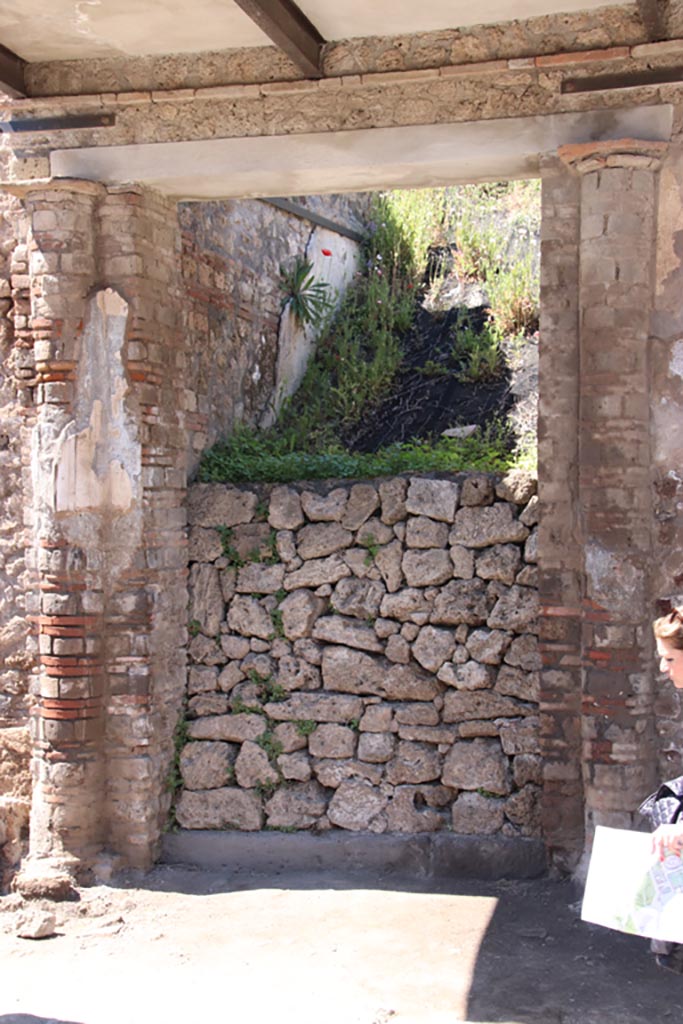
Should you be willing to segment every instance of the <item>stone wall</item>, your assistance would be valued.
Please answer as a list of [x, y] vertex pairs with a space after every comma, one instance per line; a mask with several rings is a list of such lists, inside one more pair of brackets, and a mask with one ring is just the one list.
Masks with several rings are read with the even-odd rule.
[[220, 485], [195, 485], [189, 492], [190, 552], [189, 668], [186, 743], [178, 753], [182, 785], [174, 813], [184, 829], [341, 829], [416, 833], [445, 829], [460, 833], [538, 835], [541, 770], [539, 751], [536, 556], [537, 501], [533, 479], [514, 472], [502, 480], [484, 475], [394, 478], [371, 482], [234, 488]]
[[[298, 256], [310, 260], [316, 280], [331, 283], [331, 294], [342, 294], [357, 266], [359, 244], [257, 199], [221, 202], [180, 204], [178, 209], [182, 238], [183, 322], [189, 342], [188, 390], [193, 407], [188, 422], [192, 435], [189, 471], [195, 470], [201, 450], [232, 431], [236, 423], [269, 423], [278, 400], [290, 392], [299, 381], [314, 343], [315, 333], [281, 317], [286, 297], [280, 287], [280, 266], [291, 267]], [[370, 199], [362, 195], [307, 197], [296, 200], [322, 215], [359, 231]]]

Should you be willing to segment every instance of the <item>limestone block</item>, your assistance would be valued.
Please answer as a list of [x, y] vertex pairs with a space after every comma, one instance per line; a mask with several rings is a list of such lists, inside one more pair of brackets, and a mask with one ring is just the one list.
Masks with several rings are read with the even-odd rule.
[[386, 645], [385, 654], [388, 660], [395, 663], [406, 664], [410, 663], [411, 651], [410, 644], [401, 635], [391, 635], [387, 641]]
[[405, 518], [406, 512], [405, 502], [407, 489], [407, 480], [399, 478], [383, 481], [379, 486], [379, 492], [381, 504], [381, 518], [384, 523], [392, 525], [401, 521]]
[[500, 795], [507, 795], [511, 788], [509, 767], [498, 740], [481, 738], [470, 741], [462, 741], [455, 744], [446, 756], [443, 768], [442, 781], [444, 785], [453, 789], [475, 791], [480, 789]]
[[236, 747], [226, 742], [207, 741], [209, 742], [191, 742], [185, 745], [180, 756], [180, 769], [184, 787], [190, 790], [206, 790], [224, 787], [232, 778], [232, 765], [235, 759]]
[[232, 600], [229, 610], [227, 621], [231, 630], [244, 636], [254, 636], [264, 639], [270, 639], [274, 631], [273, 622], [268, 612], [255, 598], [239, 595]]
[[392, 541], [395, 535], [394, 530], [389, 526], [385, 524], [377, 517], [371, 517], [361, 525], [355, 536], [355, 543], [367, 549], [369, 545], [384, 545]]
[[363, 703], [360, 698], [352, 695], [323, 693], [319, 694], [297, 693], [284, 701], [268, 703], [265, 707], [266, 714], [271, 718], [278, 721], [306, 721], [346, 723], [360, 718], [363, 711]]
[[277, 758], [277, 764], [283, 778], [290, 781], [307, 782], [312, 778], [312, 771], [310, 758], [303, 752], [286, 754], [284, 753]]
[[507, 818], [521, 829], [522, 835], [539, 835], [541, 825], [540, 788], [532, 784], [528, 784], [510, 796], [505, 805], [505, 814]]
[[412, 477], [409, 484], [406, 501], [406, 510], [415, 515], [423, 515], [436, 520], [448, 523], [452, 523], [458, 503], [459, 487], [457, 483], [444, 480], [433, 480], [424, 478]]
[[484, 582], [478, 579], [472, 580], [453, 580], [444, 587], [436, 598], [430, 619], [432, 624], [443, 625], [458, 625], [462, 623], [475, 626], [485, 624], [487, 615], [486, 591]]
[[538, 529], [536, 526], [532, 531], [525, 544], [524, 551], [524, 558], [527, 563], [538, 563]]
[[496, 494], [499, 499], [512, 502], [518, 505], [527, 505], [532, 496], [536, 494], [537, 484], [535, 477], [526, 470], [514, 469], [507, 472], [503, 478], [496, 485]]
[[219, 632], [225, 609], [220, 584], [218, 570], [212, 566], [197, 563], [191, 567], [189, 582], [190, 600], [189, 615], [190, 621], [199, 623], [202, 632], [209, 636], [216, 636]]
[[395, 664], [390, 667], [385, 676], [382, 695], [388, 700], [407, 701], [429, 701], [439, 696], [442, 688], [432, 674], [427, 674], [412, 664], [405, 665]]
[[254, 493], [220, 484], [208, 484], [198, 483], [188, 489], [188, 519], [191, 526], [214, 527], [221, 526], [230, 527], [250, 522], [254, 517], [258, 500]]
[[233, 530], [229, 541], [230, 545], [239, 558], [243, 560], [251, 560], [266, 559], [272, 556], [272, 548], [271, 529], [267, 523], [256, 522], [237, 526]]
[[403, 548], [401, 542], [396, 540], [380, 548], [374, 560], [388, 591], [392, 593], [398, 590], [403, 580], [402, 569]]
[[284, 581], [284, 588], [289, 591], [301, 588], [315, 588], [326, 583], [334, 584], [343, 578], [351, 575], [351, 570], [339, 553], [335, 553], [326, 558], [307, 561], [302, 567], [295, 571], [286, 573]]
[[237, 571], [235, 567], [220, 568], [219, 574], [220, 586], [224, 601], [226, 605], [230, 602], [235, 593], [236, 587]]
[[534, 564], [526, 564], [516, 576], [515, 582], [521, 586], [525, 586], [537, 589], [539, 585], [539, 575], [538, 566]]
[[538, 495], [533, 495], [530, 499], [527, 505], [519, 517], [521, 522], [528, 527], [533, 527], [539, 522], [539, 500]]
[[381, 654], [385, 645], [380, 641], [372, 627], [360, 622], [356, 619], [348, 618], [341, 616], [326, 616], [318, 619], [313, 626], [313, 638], [327, 643], [344, 645]]
[[540, 671], [542, 664], [540, 654], [538, 650], [538, 638], [532, 634], [523, 634], [514, 638], [504, 658], [505, 663], [520, 668], [525, 671]]
[[302, 734], [296, 722], [281, 722], [274, 728], [273, 733], [275, 741], [280, 744], [284, 755], [303, 750], [307, 747], [307, 740], [306, 736]]
[[284, 563], [289, 571], [293, 571], [300, 567], [301, 561], [298, 557], [296, 551], [296, 539], [294, 531], [284, 530], [276, 532], [276, 550], [279, 558]]
[[375, 785], [379, 785], [383, 774], [383, 766], [348, 759], [344, 760], [322, 759], [313, 763], [313, 771], [322, 786], [335, 789], [343, 782], [349, 779], [364, 779]]
[[486, 665], [473, 660], [469, 660], [460, 665], [446, 663], [436, 676], [447, 685], [460, 690], [472, 691], [491, 688], [493, 680], [492, 670]]
[[381, 574], [367, 548], [363, 547], [354, 547], [346, 550], [342, 556], [344, 560], [355, 577], [362, 579], [370, 579], [377, 580], [381, 579]]
[[345, 510], [341, 519], [342, 526], [350, 530], [357, 530], [373, 513], [379, 507], [380, 501], [377, 491], [371, 484], [354, 484], [351, 488]]
[[217, 686], [222, 693], [230, 693], [236, 685], [244, 680], [245, 674], [239, 662], [235, 661], [230, 661], [221, 671], [218, 677]]
[[304, 560], [324, 558], [334, 553], [349, 547], [353, 539], [352, 533], [336, 522], [308, 524], [297, 532], [297, 554]]
[[188, 677], [188, 694], [192, 695], [202, 693], [208, 693], [216, 691], [218, 687], [218, 668], [211, 666], [193, 666], [189, 668]]
[[279, 659], [277, 670], [275, 677], [275, 682], [288, 692], [296, 690], [310, 691], [320, 689], [322, 685], [320, 669], [303, 659], [298, 658], [294, 655], [286, 655]]
[[503, 825], [505, 801], [498, 798], [487, 797], [475, 792], [464, 792], [459, 795], [452, 807], [452, 825], [454, 833], [463, 834], [470, 834], [489, 835], [498, 832]]
[[465, 642], [466, 647], [472, 658], [483, 664], [490, 665], [499, 665], [512, 640], [511, 634], [501, 630], [476, 629], [469, 634]]
[[218, 645], [214, 640], [201, 634], [199, 634], [192, 639], [188, 648], [188, 653], [191, 661], [197, 663], [203, 663], [209, 665], [219, 665], [223, 663], [225, 659], [223, 654]]
[[386, 588], [382, 582], [374, 580], [348, 578], [338, 581], [331, 598], [331, 604], [341, 615], [354, 617], [362, 620], [375, 619], [378, 615], [381, 602], [386, 593]]
[[454, 525], [449, 534], [449, 543], [476, 549], [488, 547], [495, 544], [518, 543], [526, 540], [529, 530], [515, 516], [513, 506], [508, 503], [499, 502], [491, 506], [462, 508], [456, 513]]
[[269, 525], [276, 530], [296, 530], [305, 523], [300, 496], [293, 488], [285, 486], [275, 486], [272, 491], [270, 497], [268, 516]]
[[284, 578], [285, 568], [282, 564], [271, 565], [260, 563], [249, 563], [238, 570], [236, 588], [237, 593], [260, 594], [272, 594], [277, 592], [282, 586]]
[[424, 587], [435, 586], [446, 582], [453, 578], [453, 564], [447, 550], [439, 548], [423, 550], [410, 549], [405, 552], [402, 561], [402, 570], [408, 587]]
[[463, 483], [460, 501], [461, 506], [479, 506], [492, 504], [494, 497], [494, 489], [492, 479], [483, 473], [478, 475], [469, 475]]
[[418, 797], [424, 802], [424, 790], [432, 787], [406, 786], [396, 786], [391, 801], [386, 809], [387, 829], [391, 832], [416, 833], [437, 831], [444, 825], [441, 815], [436, 811], [427, 807], [423, 807], [418, 810], [415, 803]]
[[413, 656], [423, 668], [431, 672], [437, 672], [444, 663], [452, 656], [455, 646], [455, 639], [452, 631], [431, 626], [423, 626], [412, 646], [412, 652]]
[[359, 760], [367, 762], [381, 764], [390, 760], [394, 754], [395, 740], [394, 736], [388, 733], [364, 732], [359, 736], [358, 747], [358, 756]]
[[494, 692], [483, 690], [478, 690], [473, 692], [448, 690], [444, 699], [443, 720], [448, 723], [455, 722], [464, 722], [474, 719], [499, 718], [526, 716], [534, 713], [535, 709], [512, 698], [503, 696]]
[[462, 722], [458, 727], [458, 734], [461, 739], [468, 739], [478, 737], [498, 737], [498, 723], [500, 720], [473, 720]]
[[414, 641], [419, 633], [420, 628], [415, 622], [404, 622], [400, 629], [400, 635], [410, 643]]
[[188, 534], [188, 558], [190, 562], [212, 562], [223, 554], [223, 547], [219, 532], [201, 527], [190, 527]]
[[407, 521], [405, 542], [407, 547], [420, 549], [439, 548], [445, 548], [448, 541], [449, 528], [445, 522], [438, 522], [425, 516], [410, 516]]
[[323, 496], [311, 491], [304, 491], [301, 496], [301, 504], [306, 517], [313, 522], [323, 521], [330, 522], [339, 522], [343, 516], [346, 505], [348, 494], [345, 488], [336, 488], [328, 494]]
[[225, 694], [207, 693], [209, 694], [199, 694], [190, 698], [188, 702], [188, 718], [196, 718], [211, 715], [220, 715], [229, 713], [229, 697]]
[[326, 690], [350, 693], [382, 695], [386, 674], [386, 665], [380, 660], [358, 650], [342, 646], [330, 646], [323, 649], [322, 670], [323, 682]]
[[311, 665], [320, 666], [322, 662], [322, 647], [314, 641], [306, 638], [299, 639], [301, 640], [296, 640], [293, 646], [293, 651], [296, 656], [306, 661]]
[[250, 646], [248, 639], [240, 636], [229, 634], [222, 634], [220, 641], [220, 646], [227, 659], [234, 660], [241, 660], [249, 654]]
[[528, 754], [540, 754], [539, 719], [535, 716], [530, 716], [524, 719], [515, 721], [508, 720], [498, 723], [500, 739], [504, 752], [509, 755]]
[[399, 725], [398, 730], [398, 735], [400, 739], [434, 744], [439, 746], [442, 752], [445, 747], [451, 745], [458, 737], [458, 731], [456, 727], [443, 725], [437, 726]]
[[256, 673], [258, 677], [262, 680], [269, 678], [274, 672], [274, 663], [272, 658], [267, 653], [263, 653], [259, 648], [259, 651], [252, 650], [242, 661], [240, 665], [241, 670], [246, 674], [252, 676]]
[[263, 715], [248, 713], [240, 713], [202, 718], [188, 723], [188, 737], [193, 740], [221, 740], [229, 742], [242, 742], [256, 739], [266, 731], [266, 723]]
[[474, 576], [474, 554], [472, 550], [460, 545], [454, 545], [449, 548], [449, 553], [453, 567], [452, 574], [453, 578], [470, 579]]
[[434, 726], [439, 723], [439, 714], [437, 709], [433, 703], [415, 703], [394, 706], [394, 717], [396, 722], [401, 725]]
[[514, 585], [507, 593], [502, 595], [496, 602], [487, 620], [487, 625], [491, 628], [498, 628], [519, 633], [533, 632], [538, 629], [537, 619], [539, 608], [538, 592], [529, 588]]
[[231, 692], [229, 699], [231, 710], [236, 709], [240, 709], [245, 706], [251, 708], [259, 705], [262, 694], [262, 685], [249, 681], [244, 681], [236, 685]]
[[267, 825], [271, 828], [286, 828], [305, 829], [313, 827], [324, 813], [327, 807], [327, 794], [317, 782], [313, 780], [299, 784], [295, 783], [277, 790], [266, 804]]
[[311, 755], [320, 758], [350, 758], [354, 756], [356, 744], [356, 734], [353, 729], [337, 724], [322, 724], [310, 735], [308, 744]]
[[332, 824], [345, 829], [355, 831], [363, 831], [371, 828], [373, 822], [387, 805], [388, 799], [376, 788], [366, 781], [355, 779], [350, 779], [342, 782], [337, 789], [328, 807], [328, 817]]
[[17, 936], [21, 938], [38, 940], [55, 935], [57, 924], [57, 917], [54, 912], [40, 907], [29, 906], [19, 912], [14, 922], [14, 929]]
[[276, 785], [279, 781], [279, 776], [275, 769], [271, 766], [267, 754], [257, 743], [250, 741], [244, 741], [235, 762], [234, 770], [237, 783], [245, 789], [251, 789], [260, 785]]
[[525, 701], [538, 702], [540, 698], [540, 678], [538, 672], [529, 672], [504, 664], [499, 671], [495, 686], [495, 691], [508, 696], [516, 697]]
[[390, 784], [415, 783], [430, 782], [440, 777], [442, 766], [442, 758], [432, 745], [401, 740], [397, 745], [395, 756], [387, 765], [385, 772], [385, 778]]
[[176, 807], [176, 818], [181, 828], [194, 829], [227, 829], [231, 828], [247, 831], [259, 831], [262, 826], [262, 816], [261, 801], [256, 793], [235, 787], [227, 787], [200, 792], [184, 790], [181, 794]]
[[382, 616], [389, 619], [396, 619], [401, 622], [407, 622], [415, 612], [430, 613], [432, 608], [432, 603], [425, 596], [423, 591], [415, 588], [404, 588], [399, 593], [386, 595], [381, 601], [380, 610]]
[[280, 603], [279, 608], [281, 614], [283, 631], [288, 640], [298, 640], [309, 637], [315, 621], [325, 608], [324, 600], [314, 595], [310, 589], [302, 588], [301, 589], [291, 590], [286, 598]]
[[513, 764], [513, 776], [516, 787], [522, 788], [529, 782], [542, 786], [543, 781], [543, 759], [541, 755], [535, 754], [520, 754], [514, 757]]
[[393, 709], [391, 705], [385, 704], [376, 704], [367, 706], [359, 724], [360, 731], [374, 732], [378, 733], [391, 731], [393, 715]]
[[507, 544], [501, 545], [497, 544], [480, 554], [476, 560], [476, 575], [483, 579], [501, 581], [509, 586], [513, 584], [521, 562], [521, 551], [517, 545]]

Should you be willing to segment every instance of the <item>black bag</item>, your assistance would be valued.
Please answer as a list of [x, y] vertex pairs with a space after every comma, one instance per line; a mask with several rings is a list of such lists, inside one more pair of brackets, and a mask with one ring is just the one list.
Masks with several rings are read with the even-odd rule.
[[661, 825], [677, 823], [683, 815], [683, 775], [661, 784], [657, 791], [649, 796], [638, 808], [640, 814], [650, 819], [652, 832]]

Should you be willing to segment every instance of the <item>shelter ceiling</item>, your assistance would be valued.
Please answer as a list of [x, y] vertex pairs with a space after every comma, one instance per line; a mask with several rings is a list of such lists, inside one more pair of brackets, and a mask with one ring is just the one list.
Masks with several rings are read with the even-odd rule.
[[[234, 0], [155, 0], [0, 0], [0, 43], [27, 62], [190, 53], [269, 45], [270, 39]], [[619, 5], [609, 0], [484, 0], [475, 5], [463, 0], [432, 0], [427, 4], [418, 4], [413, 0], [302, 0], [296, 5], [326, 41], [360, 37], [412, 34], [556, 14]]]

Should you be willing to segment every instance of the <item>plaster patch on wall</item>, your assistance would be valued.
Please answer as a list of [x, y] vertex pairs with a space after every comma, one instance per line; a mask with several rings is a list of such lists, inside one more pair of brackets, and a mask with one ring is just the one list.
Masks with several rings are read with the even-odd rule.
[[124, 299], [110, 288], [99, 292], [89, 300], [83, 339], [83, 350], [79, 370], [74, 418], [64, 429], [55, 444], [52, 496], [52, 507], [58, 512], [82, 512], [108, 508], [116, 512], [125, 512], [131, 508], [140, 475], [140, 454], [134, 425], [126, 413], [124, 402], [128, 387], [121, 358], [128, 308]]
[[638, 615], [644, 601], [643, 584], [643, 573], [625, 557], [621, 557], [592, 541], [586, 545], [585, 560], [587, 596], [599, 605], [618, 615], [628, 616], [632, 614]]
[[683, 379], [683, 340], [678, 340], [673, 344], [671, 358], [669, 362], [669, 368], [671, 373]]

